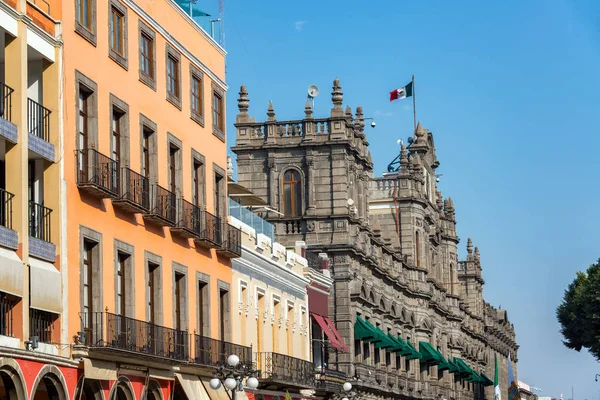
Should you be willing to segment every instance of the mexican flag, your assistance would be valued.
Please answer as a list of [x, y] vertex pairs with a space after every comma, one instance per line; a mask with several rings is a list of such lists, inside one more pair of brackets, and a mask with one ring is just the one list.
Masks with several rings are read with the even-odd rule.
[[394, 90], [390, 92], [390, 102], [399, 99], [404, 99], [413, 95], [413, 83], [412, 81], [409, 83], [404, 87], [397, 89]]
[[495, 365], [494, 386], [494, 400], [501, 400], [501, 392], [499, 382], [499, 373], [497, 355], [495, 355]]

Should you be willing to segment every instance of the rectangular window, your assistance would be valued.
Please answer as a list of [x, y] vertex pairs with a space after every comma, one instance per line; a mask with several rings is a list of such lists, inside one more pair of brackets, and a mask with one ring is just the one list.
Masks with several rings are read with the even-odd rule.
[[147, 314], [148, 322], [152, 324], [157, 323], [157, 308], [159, 304], [158, 297], [159, 273], [160, 265], [152, 263], [148, 263], [148, 274], [147, 297], [148, 301], [147, 310]]
[[141, 143], [140, 141], [141, 149], [140, 154], [141, 158], [140, 162], [141, 166], [141, 175], [148, 179], [150, 185], [157, 183], [158, 177], [158, 162], [157, 125], [153, 122], [143, 115], [140, 115], [140, 124], [141, 136], [140, 134]]
[[78, 150], [84, 150], [88, 149], [89, 144], [88, 129], [89, 120], [88, 119], [88, 100], [89, 94], [84, 90], [80, 87], [78, 102]]
[[178, 67], [178, 61], [173, 57], [169, 55], [167, 62], [168, 85], [167, 88], [169, 94], [177, 98], [179, 97], [178, 84], [179, 84]]
[[93, 250], [96, 245], [97, 244], [86, 240], [85, 239], [84, 244], [82, 273], [83, 277], [83, 288], [82, 286], [83, 293], [82, 297], [83, 303], [83, 311], [89, 320], [87, 326], [91, 327], [91, 323], [93, 316], [94, 309], [93, 306], [93, 295], [94, 291], [93, 284], [94, 281], [93, 276]]
[[220, 218], [224, 219], [226, 216], [226, 211], [225, 194], [226, 190], [225, 185], [226, 181], [225, 178], [225, 174], [223, 170], [215, 165], [214, 168], [217, 169], [214, 174], [214, 205], [215, 215]]
[[146, 33], [142, 32], [140, 36], [140, 71], [149, 78], [154, 79], [154, 68], [153, 39]]
[[77, 4], [77, 22], [85, 27], [89, 30], [93, 29], [92, 28], [92, 0], [76, 0]]
[[113, 109], [112, 115], [111, 126], [111, 157], [113, 160], [118, 162], [120, 160], [121, 150], [121, 120], [122, 114], [117, 111], [118, 110]]
[[216, 91], [213, 91], [213, 127], [218, 131], [222, 133], [224, 130], [224, 119], [223, 98], [222, 94]]
[[229, 318], [230, 304], [229, 291], [220, 287], [219, 292], [219, 339], [223, 341], [228, 341], [229, 339], [230, 323]]
[[124, 316], [127, 316], [126, 307], [128, 298], [127, 287], [126, 283], [129, 278], [127, 268], [127, 262], [130, 256], [126, 254], [122, 253], [117, 253], [117, 278], [116, 291], [117, 289], [116, 298], [117, 302], [116, 307], [117, 314]]
[[192, 201], [195, 206], [202, 208], [205, 204], [205, 158], [193, 149], [192, 148]]
[[16, 305], [19, 299], [8, 294], [0, 292], [0, 335], [9, 336], [13, 336], [15, 332], [13, 330], [13, 309]]
[[198, 332], [200, 336], [206, 336], [210, 337], [209, 322], [209, 285], [207, 281], [199, 280], [198, 283]]
[[115, 7], [111, 7], [110, 20], [109, 26], [110, 32], [110, 49], [119, 55], [124, 56], [124, 15]]
[[199, 116], [203, 116], [203, 105], [202, 86], [202, 82], [200, 78], [195, 75], [192, 75], [191, 82], [191, 108], [192, 112]]
[[173, 194], [177, 194], [177, 158], [179, 150], [176, 146], [170, 145], [169, 150], [169, 161], [168, 165], [169, 169], [169, 189]]
[[74, 0], [75, 10], [75, 32], [94, 45], [96, 45], [96, 0]]
[[185, 291], [185, 274], [175, 273], [175, 285], [174, 292], [175, 290], [174, 317], [175, 321], [174, 326], [176, 330], [183, 330], [183, 312], [184, 314], [183, 306], [185, 301], [184, 297]]
[[150, 138], [153, 132], [148, 130], [143, 130], [142, 149], [142, 166], [141, 168], [142, 174], [145, 178], [150, 179]]
[[46, 311], [42, 311], [37, 309], [30, 308], [29, 311], [30, 337], [37, 336], [40, 342], [45, 343], [52, 343], [52, 332], [53, 334], [54, 323], [58, 317], [58, 315]]

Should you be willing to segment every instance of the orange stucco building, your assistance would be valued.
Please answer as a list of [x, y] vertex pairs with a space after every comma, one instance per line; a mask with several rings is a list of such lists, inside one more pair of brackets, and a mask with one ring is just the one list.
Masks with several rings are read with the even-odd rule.
[[[11, 234], [10, 247], [0, 247], [0, 260], [10, 260], [19, 289], [7, 293], [14, 327], [10, 334], [0, 333], [0, 347], [8, 340], [20, 352], [0, 374], [13, 377], [15, 384], [0, 386], [1, 393], [22, 398], [73, 398], [81, 393], [83, 398], [190, 398], [190, 391], [204, 391], [218, 397], [207, 385], [215, 365], [233, 352], [230, 315], [231, 259], [241, 254], [240, 231], [227, 223], [225, 116], [225, 52], [220, 43], [201, 27], [201, 17], [192, 16], [172, 0], [77, 0], [73, 2], [14, 0], [0, 3], [0, 25], [4, 39], [1, 82], [11, 90], [12, 116], [0, 111], [2, 177], [0, 184], [2, 199], [11, 197], [12, 216], [10, 228], [0, 206], [0, 224]], [[36, 351], [36, 365], [22, 361]], [[29, 293], [29, 279], [37, 283], [36, 293]], [[31, 208], [41, 215], [32, 226]], [[29, 382], [23, 370], [37, 370]], [[43, 130], [32, 140], [32, 125]], [[40, 391], [34, 379], [46, 382]], [[0, 287], [0, 300], [4, 299], [4, 287]], [[28, 252], [31, 241], [38, 246]]]

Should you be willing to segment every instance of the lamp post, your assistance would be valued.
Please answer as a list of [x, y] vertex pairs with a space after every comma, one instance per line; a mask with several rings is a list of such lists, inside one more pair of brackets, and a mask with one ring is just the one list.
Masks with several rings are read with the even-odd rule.
[[345, 382], [342, 387], [342, 389], [339, 394], [338, 399], [343, 400], [354, 400], [356, 397], [356, 393], [352, 390], [353, 386], [350, 382]]
[[595, 377], [595, 381], [598, 382], [598, 378], [600, 375], [600, 374], [596, 374]]
[[246, 386], [252, 389], [256, 389], [259, 384], [257, 377], [259, 371], [255, 370], [251, 364], [240, 363], [240, 359], [237, 355], [233, 354], [227, 358], [227, 363], [221, 363], [216, 369], [214, 373], [215, 377], [209, 381], [210, 387], [214, 390], [219, 389], [222, 385], [232, 393], [232, 400], [236, 400], [236, 391], [243, 391], [243, 380], [246, 379]]

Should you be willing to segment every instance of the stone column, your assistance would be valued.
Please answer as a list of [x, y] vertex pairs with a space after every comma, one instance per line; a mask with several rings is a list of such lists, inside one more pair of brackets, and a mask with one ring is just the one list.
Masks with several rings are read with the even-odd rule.
[[307, 179], [305, 183], [307, 187], [307, 191], [308, 193], [306, 214], [311, 215], [315, 213], [316, 207], [314, 201], [315, 181], [314, 164], [314, 160], [312, 156], [306, 157], [307, 175]]
[[274, 158], [269, 158], [267, 162], [268, 162], [269, 177], [269, 206], [274, 209], [283, 212], [283, 210], [279, 210], [279, 203], [277, 200], [277, 193], [278, 183], [277, 170]]

